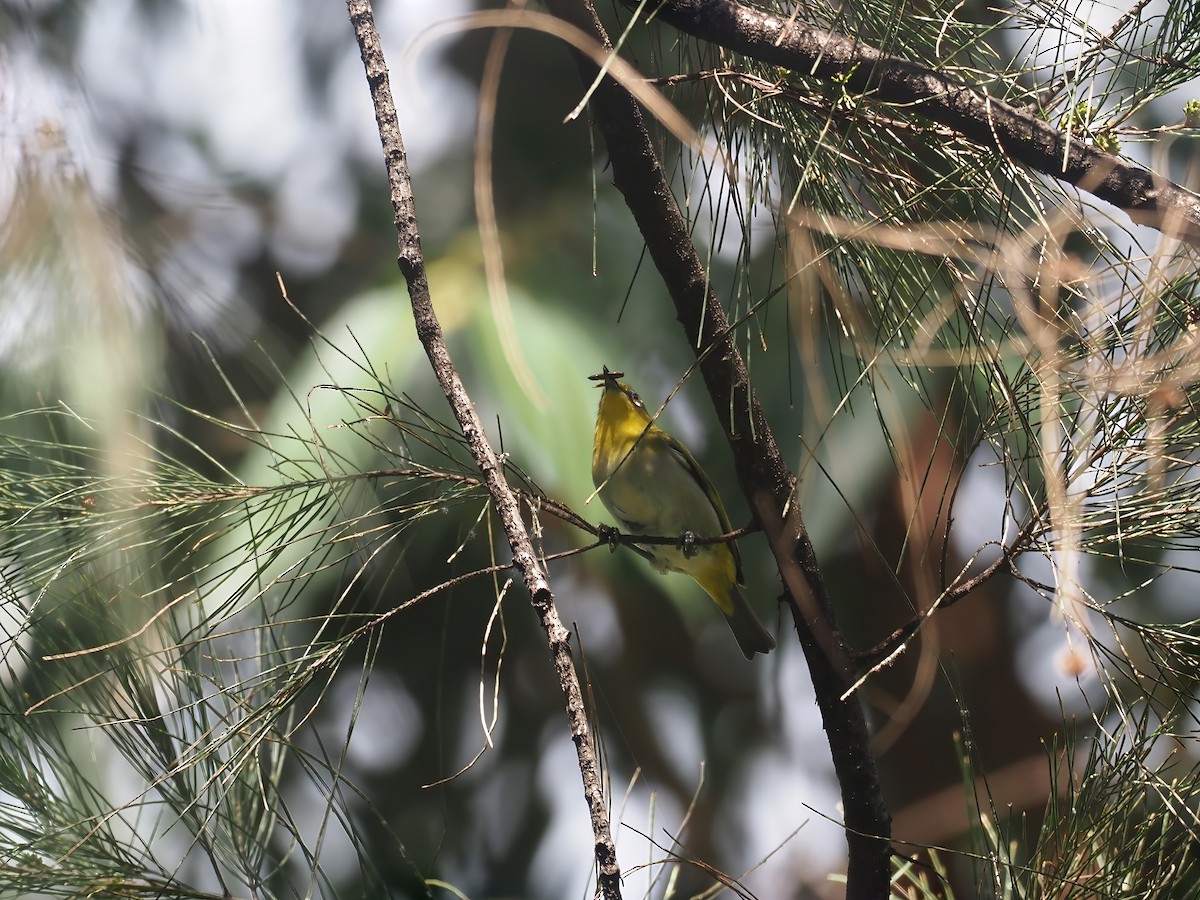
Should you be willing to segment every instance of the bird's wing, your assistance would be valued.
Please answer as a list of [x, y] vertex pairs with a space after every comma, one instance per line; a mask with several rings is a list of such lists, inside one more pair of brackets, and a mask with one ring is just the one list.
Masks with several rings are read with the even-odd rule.
[[[734, 530], [718, 493], [706, 473], [685, 445], [664, 431], [658, 429], [668, 448], [682, 463], [702, 489], [717, 513], [719, 522], [724, 534]], [[735, 563], [737, 584], [744, 584], [741, 559], [736, 541], [731, 541], [726, 544], [732, 553]]]

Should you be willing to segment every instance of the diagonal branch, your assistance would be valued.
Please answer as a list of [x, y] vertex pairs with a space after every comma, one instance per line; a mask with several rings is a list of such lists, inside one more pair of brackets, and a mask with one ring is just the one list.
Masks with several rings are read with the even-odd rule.
[[358, 42], [372, 96], [390, 186], [399, 246], [398, 265], [407, 283], [417, 331], [441, 387], [460, 426], [464, 438], [484, 480], [510, 544], [514, 561], [547, 636], [550, 652], [563, 694], [593, 827], [599, 893], [607, 900], [620, 900], [620, 876], [602, 784], [602, 779], [580, 686], [570, 650], [569, 633], [558, 616], [547, 574], [537, 558], [521, 515], [518, 497], [506, 482], [500, 462], [486, 438], [484, 428], [452, 362], [431, 298], [421, 246], [413, 189], [388, 78], [388, 73], [369, 0], [347, 0], [349, 15]]
[[762, 62], [826, 81], [837, 80], [845, 89], [883, 103], [905, 106], [928, 120], [947, 127], [978, 146], [993, 149], [1034, 170], [1080, 188], [1126, 212], [1134, 222], [1155, 228], [1167, 235], [1200, 248], [1200, 196], [1115, 154], [1109, 154], [1055, 127], [1032, 112], [991, 97], [984, 92], [929, 67], [896, 57], [849, 37], [819, 29], [728, 0], [663, 0], [655, 15], [683, 32]]
[[[840, 698], [849, 681], [850, 659], [828, 604], [820, 569], [795, 496], [795, 478], [784, 462], [764, 412], [753, 393], [747, 369], [732, 339], [732, 330], [693, 245], [686, 220], [681, 213], [632, 96], [609, 76], [597, 84], [589, 104], [595, 123], [604, 138], [615, 183], [635, 219], [650, 254], [671, 295], [689, 344], [695, 349], [704, 381], [733, 452], [741, 487], [777, 561], [814, 686], [842, 795], [849, 852], [847, 898], [871, 898], [887, 896], [890, 824], [869, 744], [863, 711], [857, 698]], [[586, 32], [611, 52], [611, 44], [589, 0], [547, 0], [550, 11]], [[600, 73], [590, 58], [574, 54], [584, 85], [591, 85]]]

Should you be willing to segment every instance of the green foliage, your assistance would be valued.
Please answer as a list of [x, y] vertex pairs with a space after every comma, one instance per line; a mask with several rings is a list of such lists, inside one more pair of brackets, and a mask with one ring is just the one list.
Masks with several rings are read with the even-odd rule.
[[1113, 132], [1106, 130], [1097, 131], [1093, 136], [1093, 142], [1096, 147], [1104, 152], [1116, 154], [1120, 153], [1121, 147], [1118, 137]]
[[1060, 118], [1058, 127], [1067, 132], [1073, 134], [1078, 133], [1089, 136], [1092, 142], [1098, 149], [1111, 153], [1120, 153], [1120, 143], [1115, 133], [1107, 125], [1098, 127], [1095, 123], [1097, 108], [1087, 102], [1081, 102]]
[[[335, 762], [312, 751], [312, 720], [344, 680], [369, 677], [382, 645], [409, 631], [427, 607], [449, 608], [450, 596], [466, 597], [470, 625], [460, 620], [447, 647], [416, 631], [433, 667], [449, 667], [436, 681], [439, 693], [479, 689], [478, 642], [507, 591], [493, 575], [506, 568], [483, 485], [458, 432], [428, 410], [440, 400], [431, 394], [409, 316], [393, 290], [379, 290], [348, 303], [318, 329], [271, 405], [257, 413], [235, 396], [243, 421], [231, 421], [176, 406], [163, 418], [146, 421], [137, 451], [117, 468], [102, 431], [76, 412], [42, 408], [10, 416], [0, 429], [0, 468], [13, 476], [0, 501], [6, 606], [14, 621], [4, 655], [9, 678], [0, 689], [12, 744], [35, 760], [8, 768], [6, 792], [17, 798], [45, 798], [48, 805], [14, 801], [0, 827], [13, 895], [115, 889], [161, 897], [219, 896], [249, 889], [264, 897], [293, 897], [307, 878], [336, 885], [321, 869], [311, 825], [289, 813], [287, 796], [300, 784], [319, 793], [354, 851], [363, 885], [381, 879], [331, 772]], [[480, 278], [462, 278], [458, 263], [449, 259], [434, 267], [431, 280], [461, 305], [441, 308], [483, 406], [503, 411], [495, 436], [544, 546], [578, 544], [557, 519], [563, 508], [538, 486], [542, 477], [578, 509], [587, 510], [594, 396], [579, 360], [617, 359], [618, 349], [598, 344], [587, 320], [544, 307], [526, 292], [510, 291], [511, 312], [521, 323], [529, 375], [544, 394], [529, 394], [490, 318]], [[199, 426], [218, 430], [244, 447], [231, 469], [187, 436]], [[128, 799], [108, 797], [106, 771], [116, 766], [136, 786]], [[499, 667], [509, 639], [500, 614], [501, 641], [485, 649], [484, 668]], [[413, 884], [421, 881], [420, 870], [393, 841], [390, 851]], [[420, 683], [422, 670], [401, 667], [406, 684]], [[354, 720], [333, 752], [346, 754]], [[523, 615], [522, 644], [537, 639]], [[385, 373], [374, 368], [376, 358], [392, 359]], [[630, 578], [659, 578], [641, 567]], [[48, 791], [45, 780], [72, 790]]]
[[1080, 102], [1067, 112], [1062, 115], [1059, 120], [1059, 128], [1065, 131], [1072, 132], [1082, 131], [1086, 132], [1091, 130], [1093, 121], [1098, 111], [1095, 106], [1086, 102]]
[[[1045, 748], [1050, 787], [1046, 809], [1010, 818], [992, 802], [987, 774], [982, 771], [976, 754], [963, 745], [963, 771], [968, 797], [973, 797], [970, 851], [958, 857], [972, 869], [976, 897], [1037, 899], [1067, 896], [1091, 896], [1125, 900], [1189, 896], [1200, 884], [1200, 864], [1191, 830], [1178, 812], [1197, 807], [1197, 763], [1172, 749], [1176, 737], [1150, 703], [1138, 702], [1125, 709], [1098, 714], [1092, 730], [1073, 725]], [[898, 866], [896, 897], [945, 897], [931, 887], [929, 874], [911, 866]], [[953, 882], [935, 851], [929, 851], [935, 873]]]
[[[1056, 896], [1058, 890], [1100, 885], [1097, 896], [1174, 896], [1194, 889], [1195, 876], [1183, 846], [1198, 799], [1187, 787], [1138, 793], [1168, 778], [1146, 754], [1173, 728], [1188, 729], [1187, 701], [1197, 684], [1186, 663], [1199, 645], [1194, 626], [1171, 623], [1154, 588], [1160, 578], [1195, 571], [1198, 519], [1193, 352], [1196, 256], [1194, 250], [1146, 237], [1106, 208], [922, 121], [920, 108], [888, 107], [869, 94], [849, 98], [843, 84], [830, 84], [685, 44], [672, 66], [681, 71], [707, 71], [708, 77], [672, 82], [672, 92], [702, 91], [712, 128], [735, 172], [725, 180], [703, 160], [683, 157], [737, 200], [700, 211], [775, 262], [770, 287], [728, 294], [742, 319], [752, 357], [770, 305], [789, 301], [798, 365], [809, 365], [819, 344], [837, 372], [834, 391], [810, 374], [806, 386], [822, 434], [871, 407], [889, 439], [898, 433], [888, 407], [902, 391], [934, 414], [963, 459], [1003, 469], [1006, 493], [992, 533], [1016, 562], [1012, 572], [1062, 616], [1064, 632], [1091, 649], [1113, 724], [1101, 721], [1079, 746], [1091, 746], [1086, 789], [1066, 791], [1078, 804], [1051, 805], [1044, 844], [1008, 827], [1005, 810], [990, 811], [987, 838], [973, 849], [993, 867], [979, 874], [977, 888], [998, 896]], [[1125, 11], [1106, 34], [1087, 31], [1069, 67], [1037, 48], [1080, 27], [1053, 4], [1025, 6], [978, 25], [962, 7], [938, 6], [896, 24], [897, 11], [862, 2], [804, 10], [807, 20], [952, 75], [1010, 103], [1034, 102], [1065, 131], [1110, 153], [1121, 152], [1116, 130], [1145, 105], [1200, 71], [1195, 3]], [[911, 458], [902, 437], [889, 442], [898, 483], [937, 468], [935, 453]], [[1190, 734], [1172, 767], [1171, 784], [1188, 785], [1196, 750]], [[921, 488], [955, 516], [972, 517], [934, 482]], [[1148, 682], [1159, 696], [1161, 718], [1137, 716]], [[770, 211], [775, 244], [765, 248], [753, 229]], [[973, 570], [939, 571], [941, 596]], [[936, 592], [905, 598], [914, 611], [940, 602]], [[1030, 43], [1010, 57], [1000, 34]], [[916, 528], [903, 536], [925, 548], [933, 537]], [[850, 618], [878, 615], [874, 605], [850, 609]], [[1076, 815], [1077, 832], [1065, 832], [1059, 815]], [[1129, 842], [1155, 853], [1142, 857], [1124, 855]], [[1051, 845], [1054, 829], [1071, 844]], [[1135, 893], [1152, 883], [1160, 893]]]
[[[384, 246], [389, 212], [362, 221], [331, 271], [298, 286], [318, 323], [273, 299], [262, 312], [270, 351], [175, 354], [190, 334], [156, 342], [154, 317], [115, 313], [137, 307], [126, 280], [104, 281], [104, 254], [117, 254], [133, 237], [116, 230], [83, 179], [59, 194], [25, 180], [1, 239], [6, 287], [37, 273], [71, 302], [55, 307], [54, 338], [26, 328], [19, 346], [41, 350], [54, 371], [7, 375], [0, 428], [0, 896], [561, 896], [538, 855], [564, 832], [576, 784], [548, 788], [543, 762], [566, 742], [535, 618], [508, 582], [507, 551], [461, 435], [447, 421]], [[1017, 562], [1016, 575], [1091, 653], [1093, 719], [1051, 745], [1052, 786], [1041, 822], [1013, 817], [978, 788], [985, 754], [961, 753], [974, 829], [928, 864], [897, 866], [897, 896], [1189, 896], [1197, 890], [1190, 834], [1199, 803], [1192, 722], [1200, 630], [1169, 585], [1180, 573], [1194, 578], [1200, 537], [1195, 252], [1150, 237], [1085, 198], [896, 106], [635, 24], [626, 46], [711, 138], [721, 157], [688, 147], [668, 159], [711, 277], [798, 482], [797, 495], [844, 624], [864, 645], [935, 606], [999, 543]], [[728, 641], [706, 600], [685, 579], [660, 578], [630, 552], [567, 557], [602, 519], [588, 476], [595, 395], [584, 378], [604, 364], [623, 369], [705, 460], [737, 525], [750, 520], [679, 332], [639, 242], [577, 132], [554, 148], [562, 110], [544, 111], [541, 66], [522, 68], [516, 125], [497, 159], [522, 159], [516, 202], [502, 210], [507, 296], [491, 297], [481, 277], [474, 229], [447, 201], [467, 178], [444, 159], [417, 207], [446, 219], [430, 277], [452, 349], [546, 557], [586, 665], [613, 795], [650, 783], [649, 893], [701, 891], [721, 881], [740, 837], [738, 814], [768, 764], [793, 773], [824, 755], [810, 752], [796, 723], [803, 676], [783, 648], [767, 668], [748, 675], [721, 656]], [[1099, 33], [1049, 2], [1002, 9], [819, 1], [799, 13], [1015, 102], [1110, 152], [1141, 110], [1200, 71], [1196, 2], [1133, 6]], [[894, 670], [871, 674], [861, 696], [875, 706], [879, 733], [905, 729], [911, 683], [886, 681], [920, 653], [920, 674], [935, 682], [939, 650], [984, 657], [973, 690], [991, 685], [1029, 616], [989, 619], [995, 633], [961, 649], [925, 624]], [[990, 515], [962, 504], [957, 485], [978, 471], [1001, 471], [1001, 494], [983, 547], [940, 541]], [[954, 711], [938, 696], [892, 793], [932, 768]], [[741, 542], [757, 597], [778, 594], [777, 565], [756, 536]], [[176, 401], [140, 392], [150, 373], [172, 365]], [[280, 262], [240, 259], [236, 282], [262, 284]], [[1011, 601], [1001, 585], [967, 614], [981, 619]], [[1015, 676], [1002, 700], [1041, 722]], [[770, 797], [789, 834], [808, 810]], [[397, 747], [361, 749], [386, 720]], [[112, 181], [143, 201], [135, 165]], [[378, 689], [396, 704], [385, 716], [369, 706]], [[364, 198], [387, 189], [357, 172]]]

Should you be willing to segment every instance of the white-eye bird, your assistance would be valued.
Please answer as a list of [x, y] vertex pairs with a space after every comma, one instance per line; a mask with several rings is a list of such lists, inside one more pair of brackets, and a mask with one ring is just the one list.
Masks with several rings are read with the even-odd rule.
[[592, 459], [592, 477], [602, 502], [624, 530], [633, 534], [679, 538], [678, 543], [637, 545], [636, 549], [661, 573], [672, 571], [690, 575], [709, 595], [724, 614], [745, 657], [751, 660], [755, 652], [766, 653], [775, 648], [775, 641], [756, 616], [740, 589], [743, 579], [740, 557], [735, 543], [695, 544], [695, 538], [717, 537], [732, 531], [729, 518], [713, 485], [687, 447], [655, 424], [638, 395], [626, 384], [617, 380], [624, 374], [604, 369], [601, 374], [589, 376], [603, 387], [597, 418]]

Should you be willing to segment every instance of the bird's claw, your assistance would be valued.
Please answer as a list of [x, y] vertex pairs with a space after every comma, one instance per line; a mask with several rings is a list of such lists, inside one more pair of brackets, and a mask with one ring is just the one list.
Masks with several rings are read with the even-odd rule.
[[597, 536], [600, 541], [608, 545], [610, 552], [615, 552], [620, 543], [620, 531], [615, 527], [605, 524], [599, 524], [597, 531]]
[[696, 543], [697, 537], [694, 532], [689, 530], [683, 532], [680, 536], [678, 543], [678, 547], [682, 552], [685, 558], [690, 559], [695, 557], [700, 549]]

